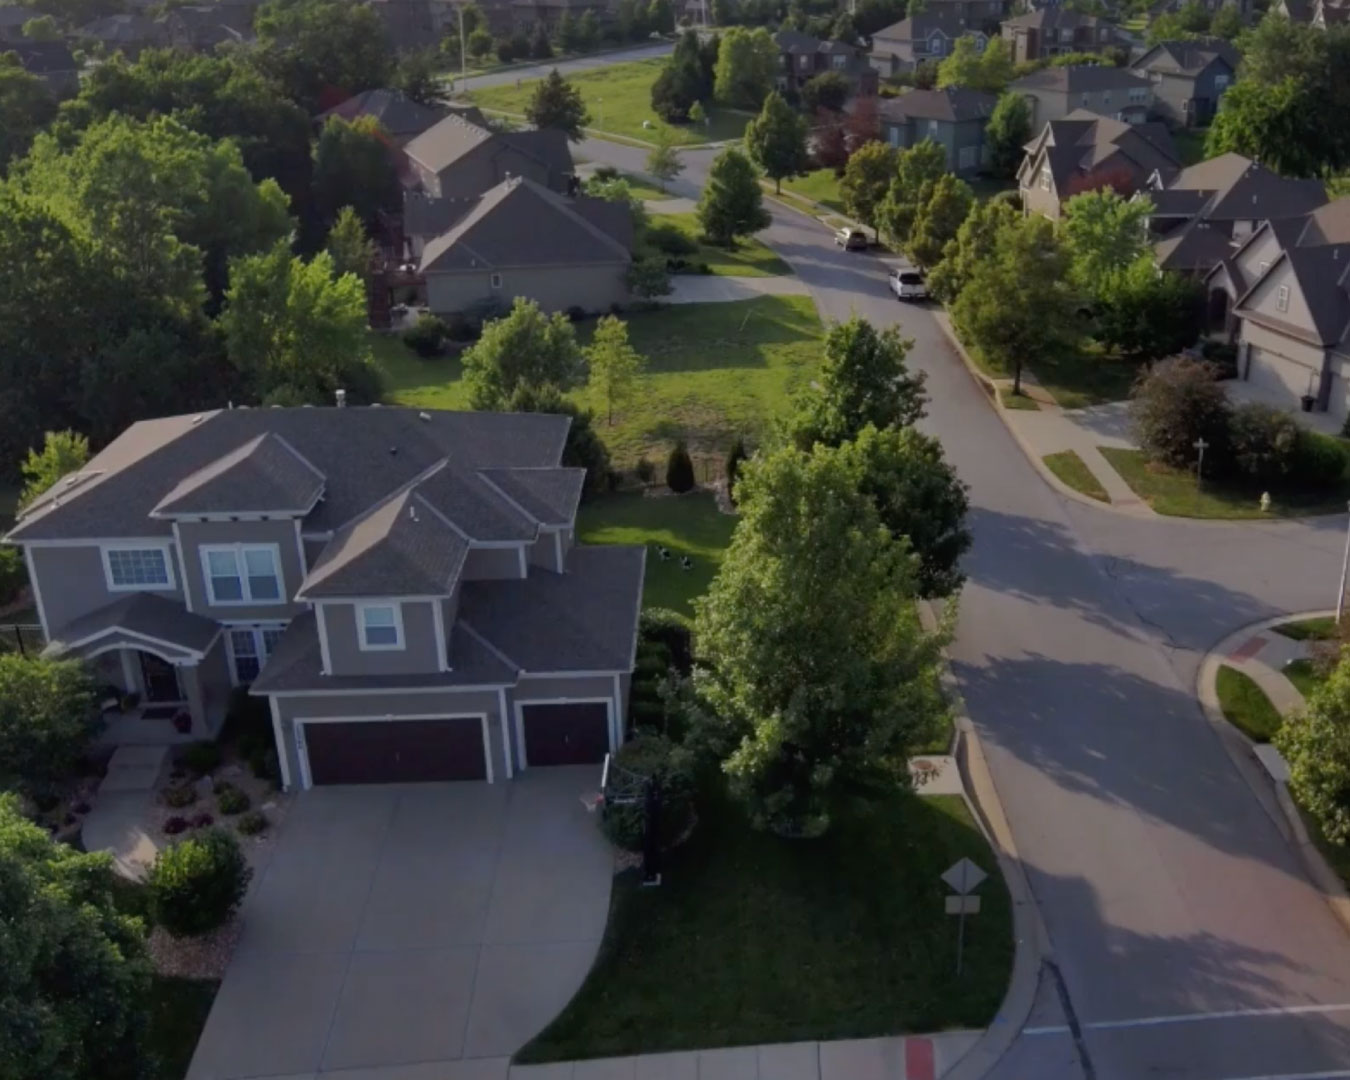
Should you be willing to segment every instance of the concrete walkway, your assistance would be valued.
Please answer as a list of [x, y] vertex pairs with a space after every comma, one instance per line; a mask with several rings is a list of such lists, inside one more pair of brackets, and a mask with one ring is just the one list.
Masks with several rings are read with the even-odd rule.
[[142, 878], [158, 854], [158, 846], [144, 830], [149, 802], [168, 756], [168, 748], [163, 746], [122, 746], [115, 751], [82, 828], [82, 842], [87, 851], [108, 851], [119, 872], [128, 878]]
[[718, 275], [673, 275], [671, 279], [672, 293], [662, 299], [667, 303], [681, 304], [742, 301], [768, 295], [806, 295], [808, 290], [805, 284], [794, 275], [747, 277], [737, 277]]
[[1227, 664], [1249, 676], [1261, 689], [1282, 716], [1305, 705], [1305, 698], [1283, 672], [1285, 667], [1294, 660], [1305, 659], [1311, 655], [1308, 643], [1288, 638], [1271, 629], [1251, 636], [1228, 653], [1225, 659]]

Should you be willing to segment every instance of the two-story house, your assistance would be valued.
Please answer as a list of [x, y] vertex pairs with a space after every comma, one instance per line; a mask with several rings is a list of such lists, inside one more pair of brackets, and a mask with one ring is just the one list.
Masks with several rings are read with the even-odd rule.
[[1229, 43], [1217, 37], [1192, 40], [1160, 42], [1132, 63], [1129, 70], [1152, 83], [1154, 93], [1153, 115], [1176, 126], [1206, 125], [1214, 118], [1220, 98], [1235, 80], [1241, 54]]
[[1350, 0], [1276, 0], [1270, 9], [1293, 21], [1306, 24], [1323, 29], [1333, 26], [1342, 25], [1350, 21]]
[[873, 36], [869, 62], [882, 78], [912, 71], [924, 62], [939, 62], [952, 52], [956, 40], [963, 36], [971, 36], [982, 51], [989, 38], [984, 31], [969, 24], [961, 9], [949, 4], [926, 10], [876, 32]]
[[935, 90], [914, 90], [895, 98], [882, 99], [878, 110], [882, 141], [899, 148], [907, 148], [927, 138], [944, 148], [948, 171], [965, 176], [973, 175], [986, 163], [985, 129], [997, 100], [996, 95], [957, 87]]
[[1039, 9], [1005, 20], [1001, 25], [1001, 37], [1009, 49], [1014, 63], [1031, 62], [1069, 53], [1100, 52], [1110, 47], [1126, 44], [1114, 23], [1104, 18], [1069, 10], [1057, 5], [1048, 5]]
[[400, 89], [378, 88], [361, 92], [315, 116], [316, 125], [321, 129], [328, 118], [336, 116], [350, 123], [364, 117], [372, 117], [396, 145], [402, 147], [451, 113], [477, 126], [484, 126], [485, 122], [481, 111], [474, 105], [440, 106], [430, 107], [411, 100]]
[[62, 99], [76, 95], [79, 90], [79, 66], [68, 47], [62, 42], [43, 42], [22, 41], [0, 44], [0, 53], [13, 52], [24, 70], [40, 79], [55, 96]]
[[777, 88], [784, 92], [799, 93], [805, 84], [820, 73], [833, 72], [847, 79], [853, 93], [867, 95], [876, 94], [878, 75], [857, 47], [839, 41], [818, 39], [812, 35], [792, 30], [780, 30], [773, 34], [773, 39], [779, 50], [779, 72], [776, 80]]
[[1062, 214], [1064, 203], [1081, 192], [1108, 187], [1127, 197], [1146, 187], [1153, 175], [1169, 178], [1181, 168], [1167, 128], [1157, 121], [1133, 125], [1078, 109], [1064, 118], [1049, 122], [1026, 148], [1017, 176], [1024, 211], [1058, 219]]
[[1146, 119], [1153, 103], [1153, 90], [1150, 82], [1128, 70], [1109, 65], [1071, 65], [1042, 69], [1015, 80], [1009, 86], [1009, 90], [1022, 95], [1029, 104], [1033, 129], [1051, 121], [1060, 119], [1077, 110], [1084, 110], [1129, 123], [1140, 123]]
[[410, 182], [432, 196], [443, 198], [474, 198], [510, 177], [525, 177], [554, 191], [565, 192], [569, 189], [574, 166], [565, 133], [552, 129], [493, 132], [459, 115], [449, 115], [409, 141], [402, 150], [410, 167]]
[[[140, 695], [141, 707], [113, 724], [112, 739], [149, 743], [209, 737], [218, 731], [233, 687], [246, 686], [269, 703], [283, 780], [288, 789], [333, 783], [509, 778], [526, 767], [599, 760], [622, 741], [644, 567], [643, 549], [576, 545], [573, 532], [585, 470], [559, 466], [570, 420], [562, 415], [449, 412], [374, 407], [234, 409], [139, 422], [25, 510], [5, 540], [22, 546], [50, 655], [84, 659], [108, 685]], [[190, 719], [190, 733], [176, 731], [178, 717]]]

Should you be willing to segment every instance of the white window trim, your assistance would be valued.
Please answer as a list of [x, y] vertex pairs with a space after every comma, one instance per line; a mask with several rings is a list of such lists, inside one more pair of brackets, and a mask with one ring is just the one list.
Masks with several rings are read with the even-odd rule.
[[[363, 652], [398, 651], [405, 649], [405, 638], [401, 603], [395, 601], [381, 602], [359, 603], [355, 605], [356, 625], [359, 650]], [[392, 609], [394, 613], [394, 627], [396, 634], [396, 641], [392, 644], [371, 644], [367, 641], [364, 617], [366, 610], [375, 609]]]
[[[209, 604], [215, 607], [282, 606], [288, 603], [279, 543], [241, 543], [227, 544], [204, 544], [199, 546], [199, 555], [203, 576], [203, 586]], [[251, 595], [247, 570], [243, 556], [244, 550], [268, 549], [272, 554], [278, 586], [278, 598], [253, 599]], [[220, 600], [215, 597], [208, 557], [209, 553], [227, 551], [234, 553], [243, 597], [237, 600]]]
[[[141, 592], [145, 591], [164, 592], [176, 591], [177, 587], [174, 569], [174, 561], [171, 543], [121, 543], [101, 545], [100, 552], [108, 592]], [[167, 579], [167, 584], [159, 585], [139, 584], [119, 585], [114, 583], [109, 553], [113, 551], [151, 551], [160, 551], [163, 556]]]

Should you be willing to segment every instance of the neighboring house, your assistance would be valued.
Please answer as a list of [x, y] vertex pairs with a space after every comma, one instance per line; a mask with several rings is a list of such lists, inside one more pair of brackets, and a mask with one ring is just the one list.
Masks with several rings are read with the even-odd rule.
[[1008, 12], [1009, 4], [1001, 0], [925, 0], [924, 5], [925, 9], [942, 13], [944, 17], [958, 20], [965, 26], [980, 30], [986, 37], [996, 35], [998, 26]]
[[1046, 7], [1005, 20], [1001, 28], [1001, 39], [1010, 49], [1013, 62], [1018, 63], [1040, 60], [1067, 53], [1099, 52], [1109, 47], [1128, 44], [1113, 23], [1106, 19], [1069, 10], [1056, 5]]
[[1235, 47], [1222, 39], [1206, 38], [1194, 40], [1162, 42], [1147, 51], [1130, 65], [1130, 71], [1152, 83], [1154, 94], [1153, 115], [1174, 125], [1187, 126], [1208, 125], [1217, 110], [1219, 99], [1235, 79], [1240, 56]]
[[[575, 518], [585, 470], [559, 467], [570, 418], [551, 414], [494, 414], [371, 407], [234, 409], [139, 422], [24, 512], [5, 539], [23, 547], [49, 655], [84, 659], [111, 688], [140, 695], [141, 708], [113, 721], [106, 738], [156, 744], [217, 735], [234, 686], [268, 699], [284, 787], [307, 788], [313, 784], [508, 778], [525, 767], [599, 761], [622, 742], [645, 561], [642, 548], [575, 545]], [[191, 720], [189, 732], [174, 730], [179, 715]]]
[[1008, 89], [1025, 97], [1030, 108], [1033, 128], [1064, 117], [1077, 110], [1084, 110], [1130, 123], [1140, 123], [1146, 119], [1153, 102], [1153, 90], [1149, 81], [1127, 70], [1110, 65], [1073, 65], [1046, 68], [1014, 80]]
[[1276, 0], [1271, 9], [1292, 21], [1311, 25], [1324, 29], [1330, 26], [1342, 25], [1350, 20], [1350, 0]]
[[442, 198], [472, 198], [482, 194], [509, 177], [526, 177], [557, 192], [567, 192], [572, 178], [573, 164], [566, 136], [558, 130], [535, 130], [493, 132], [459, 116], [446, 117], [407, 143], [403, 149], [411, 169], [412, 180], [430, 195]]
[[956, 40], [963, 36], [971, 36], [981, 50], [987, 44], [987, 35], [977, 27], [970, 26], [959, 8], [953, 5], [939, 5], [880, 30], [873, 35], [869, 62], [882, 78], [913, 71], [919, 64], [929, 61], [939, 62], [952, 52]]
[[436, 124], [450, 112], [475, 125], [483, 125], [484, 118], [476, 106], [464, 105], [452, 110], [447, 107], [431, 108], [410, 100], [398, 89], [381, 88], [362, 92], [319, 114], [316, 119], [320, 127], [331, 117], [336, 116], [351, 122], [363, 117], [372, 117], [400, 148]]
[[61, 42], [29, 42], [0, 43], [0, 52], [12, 52], [17, 55], [20, 65], [29, 73], [41, 79], [55, 96], [62, 98], [74, 96], [79, 90], [79, 67], [67, 46]]
[[1169, 177], [1151, 177], [1147, 190], [1141, 192], [1154, 203], [1149, 229], [1157, 239], [1154, 252], [1160, 269], [1204, 277], [1265, 222], [1301, 217], [1327, 202], [1324, 184], [1313, 179], [1288, 179], [1237, 153], [1227, 153], [1187, 168]]
[[76, 30], [76, 37], [100, 46], [107, 57], [120, 52], [129, 60], [135, 60], [143, 49], [153, 47], [162, 47], [168, 44], [168, 34], [164, 25], [142, 14], [132, 13], [110, 15], [95, 20]]
[[161, 19], [169, 44], [182, 49], [205, 52], [210, 51], [223, 44], [240, 44], [252, 38], [251, 20], [245, 17], [237, 10], [228, 11], [217, 5], [192, 5], [170, 8]]
[[1168, 179], [1181, 168], [1167, 128], [1159, 123], [1129, 124], [1080, 109], [1045, 125], [1036, 139], [1029, 143], [1017, 176], [1024, 209], [1056, 220], [1061, 216], [1064, 203], [1076, 194], [1108, 186], [1126, 197], [1146, 187], [1154, 174]]
[[29, 40], [23, 36], [23, 25], [33, 19], [41, 17], [42, 13], [34, 9], [15, 5], [0, 5], [0, 43], [15, 42], [23, 43]]
[[604, 0], [511, 0], [512, 24], [518, 30], [527, 31], [540, 24], [551, 30], [556, 27], [564, 12], [569, 12], [573, 19], [578, 19], [591, 11], [602, 24], [609, 20], [609, 10]]
[[985, 129], [997, 99], [996, 95], [955, 87], [939, 90], [914, 90], [895, 98], [883, 99], [879, 105], [881, 140], [895, 147], [908, 147], [929, 138], [941, 145], [946, 153], [948, 171], [968, 176], [976, 172], [985, 164]]
[[535, 300], [544, 311], [605, 311], [630, 299], [627, 281], [633, 238], [631, 211], [626, 205], [589, 197], [566, 198], [526, 178], [512, 178], [473, 200], [446, 200], [413, 223], [420, 230], [435, 212], [454, 222], [437, 236], [408, 233], [408, 242], [414, 250], [420, 245], [419, 271], [425, 280], [428, 307], [440, 315], [508, 306], [517, 296]]
[[868, 95], [876, 94], [878, 77], [860, 49], [842, 42], [822, 40], [808, 34], [790, 30], [780, 30], [772, 36], [780, 52], [780, 70], [777, 80], [778, 90], [797, 92], [813, 77], [824, 72], [836, 72], [849, 80], [853, 92]]
[[1226, 328], [1238, 343], [1238, 373], [1270, 404], [1289, 410], [1307, 407], [1330, 414], [1337, 422], [1344, 423], [1350, 410], [1350, 197], [1319, 207], [1303, 217], [1264, 222], [1208, 274], [1212, 318], [1226, 315], [1221, 298], [1233, 298]]
[[405, 52], [436, 48], [446, 28], [449, 15], [449, 5], [426, 0], [372, 0], [370, 6], [380, 19], [392, 48], [397, 52]]

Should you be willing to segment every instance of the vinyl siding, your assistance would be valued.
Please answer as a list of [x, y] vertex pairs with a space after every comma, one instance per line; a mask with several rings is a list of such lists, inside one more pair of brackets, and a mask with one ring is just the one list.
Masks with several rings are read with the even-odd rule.
[[432, 601], [403, 601], [401, 605], [404, 647], [400, 649], [362, 651], [359, 645], [356, 605], [351, 603], [323, 603], [324, 620], [333, 675], [385, 675], [434, 673], [440, 670], [435, 631]]
[[[1310, 335], [1316, 335], [1316, 330], [1310, 312], [1294, 274], [1287, 262], [1283, 262], [1272, 270], [1261, 283], [1256, 286], [1244, 302], [1244, 306], [1265, 317], [1289, 324], [1296, 327]], [[1287, 310], [1281, 312], [1278, 307], [1278, 296], [1281, 286], [1289, 289]]]
[[[303, 610], [305, 606], [292, 601], [304, 578], [300, 549], [293, 521], [287, 520], [235, 522], [180, 522], [178, 531], [183, 547], [186, 583], [193, 611], [223, 620], [287, 621]], [[278, 550], [283, 603], [227, 605], [212, 605], [208, 600], [201, 555], [201, 545], [224, 545], [228, 544], [275, 544]]]
[[604, 265], [564, 266], [541, 268], [507, 268], [499, 270], [500, 287], [492, 287], [492, 270], [445, 272], [431, 271], [426, 274], [428, 306], [435, 312], [448, 315], [494, 300], [508, 305], [517, 296], [534, 300], [546, 312], [564, 311], [575, 306], [588, 313], [608, 311], [612, 305], [625, 303], [630, 298], [626, 282], [628, 263], [613, 263]]
[[[49, 630], [54, 634], [73, 620], [131, 594], [121, 591], [109, 591], [105, 569], [99, 544], [75, 547], [49, 547], [34, 545], [29, 548]], [[144, 589], [159, 596], [182, 601], [182, 577], [170, 538], [158, 538], [147, 542], [146, 547], [168, 543], [173, 561], [172, 572], [176, 587], [172, 589]], [[133, 542], [120, 540], [113, 542], [119, 546], [132, 546]]]

